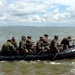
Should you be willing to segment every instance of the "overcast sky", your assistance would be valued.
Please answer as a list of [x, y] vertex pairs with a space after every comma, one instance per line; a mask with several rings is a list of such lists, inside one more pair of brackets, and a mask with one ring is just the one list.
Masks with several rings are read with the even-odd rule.
[[75, 26], [75, 0], [0, 0], [0, 26], [9, 26], [7, 25], [12, 26], [22, 26], [20, 25], [27, 26], [72, 26], [70, 25]]

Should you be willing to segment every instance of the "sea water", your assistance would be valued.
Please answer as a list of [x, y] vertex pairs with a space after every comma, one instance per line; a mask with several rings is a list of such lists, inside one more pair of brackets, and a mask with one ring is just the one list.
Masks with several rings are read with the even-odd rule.
[[[75, 59], [66, 59], [68, 60], [64, 59], [66, 60], [49, 61], [39, 61], [41, 60], [33, 61], [23, 61], [25, 60], [19, 61], [0, 61], [0, 75], [75, 75]], [[8, 39], [11, 39], [14, 35], [15, 39], [16, 37], [17, 45], [21, 39], [21, 35], [22, 37], [23, 35], [27, 37], [28, 36], [30, 35], [32, 38], [32, 39], [35, 43], [36, 46], [37, 39], [38, 41], [40, 36], [44, 36], [44, 34], [48, 34], [51, 40], [54, 38], [54, 35], [58, 35], [59, 37], [59, 44], [63, 38], [68, 36], [75, 37], [75, 28], [73, 27], [25, 27], [21, 26], [17, 27], [18, 26], [12, 27], [13, 26], [10, 26], [6, 27], [0, 27], [0, 50], [2, 46]]]

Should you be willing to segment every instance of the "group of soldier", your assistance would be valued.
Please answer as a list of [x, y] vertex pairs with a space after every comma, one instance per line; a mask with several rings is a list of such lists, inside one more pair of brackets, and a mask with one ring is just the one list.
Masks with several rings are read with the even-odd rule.
[[26, 38], [26, 36], [22, 36], [20, 42], [19, 43], [19, 47], [17, 44], [15, 37], [12, 37], [12, 39], [8, 40], [7, 41], [5, 44], [4, 43], [1, 49], [1, 54], [5, 55], [18, 54], [24, 55], [25, 54], [38, 54], [39, 52], [42, 53], [47, 53], [51, 52], [52, 53], [56, 53], [69, 48], [71, 47], [69, 44], [70, 41], [75, 40], [75, 39], [73, 39], [69, 36], [63, 39], [60, 44], [58, 43], [59, 37], [56, 35], [55, 35], [53, 40], [50, 40], [50, 38], [48, 34], [44, 34], [44, 36], [43, 37], [39, 37], [39, 39], [36, 43], [36, 47], [35, 45], [31, 38], [33, 38], [31, 36], [27, 36]]

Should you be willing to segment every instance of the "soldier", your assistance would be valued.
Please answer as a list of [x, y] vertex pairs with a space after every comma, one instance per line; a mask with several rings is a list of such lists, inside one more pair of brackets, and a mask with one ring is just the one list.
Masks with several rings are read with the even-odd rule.
[[44, 51], [44, 47], [43, 43], [44, 39], [43, 37], [40, 37], [36, 44], [36, 53], [39, 53], [40, 51], [43, 52]]
[[28, 35], [26, 42], [26, 47], [29, 52], [29, 54], [34, 54], [35, 53], [34, 44], [34, 42], [30, 39], [33, 37], [29, 36]]
[[14, 36], [13, 38], [12, 36], [11, 42], [14, 46], [15, 50], [16, 50], [18, 46], [17, 47], [17, 43]]
[[69, 37], [65, 38], [61, 41], [61, 45], [63, 46], [63, 50], [66, 49], [70, 48], [71, 47], [69, 43], [70, 41], [75, 40], [70, 38], [72, 37], [68, 36]]
[[48, 34], [44, 34], [44, 40], [48, 43], [50, 43], [50, 38]]
[[48, 34], [44, 34], [44, 43], [43, 41], [45, 49], [50, 50], [50, 39]]
[[27, 37], [23, 36], [22, 35], [21, 40], [19, 43], [19, 53], [21, 54], [28, 53], [28, 51], [26, 47], [26, 38]]
[[10, 55], [14, 53], [15, 51], [13, 44], [12, 45], [11, 40], [6, 40], [8, 41], [4, 44], [3, 45], [1, 49], [1, 53], [4, 55]]
[[59, 52], [59, 49], [58, 44], [59, 46], [58, 41], [58, 37], [59, 36], [55, 35], [53, 40], [51, 42], [51, 48], [50, 46], [51, 50], [49, 50], [53, 53], [55, 53]]

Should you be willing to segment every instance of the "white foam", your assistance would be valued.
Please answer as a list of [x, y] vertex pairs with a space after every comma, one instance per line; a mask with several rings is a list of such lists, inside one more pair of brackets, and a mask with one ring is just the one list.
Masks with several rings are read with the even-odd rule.
[[51, 62], [52, 65], [60, 65], [62, 63], [55, 62]]

